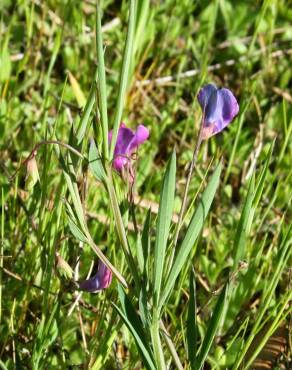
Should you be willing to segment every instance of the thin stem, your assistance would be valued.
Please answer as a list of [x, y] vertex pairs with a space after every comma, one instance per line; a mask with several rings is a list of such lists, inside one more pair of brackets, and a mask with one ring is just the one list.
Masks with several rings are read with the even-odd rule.
[[194, 151], [192, 160], [189, 167], [187, 180], [184, 191], [183, 198], [178, 221], [175, 232], [174, 243], [173, 241], [174, 248], [172, 249], [174, 249], [177, 243], [178, 238], [183, 219], [186, 206], [188, 192], [191, 179], [193, 170], [197, 159], [201, 143], [202, 143], [202, 137], [203, 121], [202, 121], [196, 143]]
[[129, 246], [126, 233], [121, 214], [116, 194], [114, 186], [112, 181], [111, 170], [108, 170], [108, 175], [106, 183], [108, 194], [110, 199], [110, 203], [114, 216], [117, 231], [123, 251], [127, 260], [127, 262], [133, 276], [135, 282], [138, 289], [140, 288], [140, 284], [138, 275], [134, 259]]
[[176, 366], [178, 370], [184, 370], [184, 368], [180, 360], [174, 344], [171, 339], [171, 338], [164, 325], [162, 321], [161, 319], [159, 324], [162, 334], [167, 345], [169, 349]]
[[128, 285], [125, 279], [120, 273], [109, 261], [100, 249], [94, 242], [87, 228], [84, 231], [83, 229], [84, 232], [88, 243], [92, 249], [103, 263], [109, 268], [119, 281], [125, 288], [128, 288]]
[[160, 339], [159, 328], [159, 317], [158, 310], [154, 309], [152, 322], [151, 329], [151, 336], [154, 353], [157, 369], [158, 370], [166, 370], [166, 366], [164, 357], [163, 353], [162, 344]]
[[[22, 162], [22, 166], [27, 164], [27, 162], [33, 158], [36, 154], [37, 149], [43, 145], [53, 144], [55, 145], [62, 146], [66, 148], [73, 153], [82, 159], [86, 159], [85, 158], [81, 153], [71, 146], [70, 145], [57, 140], [44, 140], [36, 144], [32, 151], [30, 153], [28, 157]], [[11, 181], [14, 179], [18, 172], [21, 168], [21, 165], [10, 178], [9, 181]]]

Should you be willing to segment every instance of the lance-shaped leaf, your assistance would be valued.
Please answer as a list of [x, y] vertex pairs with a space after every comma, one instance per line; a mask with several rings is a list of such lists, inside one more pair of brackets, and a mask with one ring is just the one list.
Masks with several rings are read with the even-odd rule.
[[240, 219], [238, 225], [235, 237], [234, 244], [234, 263], [233, 268], [235, 271], [237, 267], [240, 260], [244, 258], [245, 253], [246, 239], [248, 232], [248, 221], [249, 221], [252, 204], [252, 202], [254, 195], [254, 173], [251, 178], [248, 191], [245, 202]]
[[92, 140], [90, 144], [89, 155], [89, 167], [92, 172], [96, 178], [97, 180], [102, 182], [106, 178], [106, 174], [103, 166], [100, 154], [95, 144], [94, 140]]
[[139, 350], [144, 361], [144, 364], [147, 369], [154, 370], [156, 369], [153, 358], [153, 355], [149, 346], [146, 334], [143, 328], [141, 321], [128, 297], [126, 295], [122, 287], [118, 286], [119, 297], [122, 308], [122, 310], [114, 304], [113, 305], [116, 310], [122, 319], [133, 336]]
[[194, 370], [199, 370], [201, 369], [213, 343], [215, 335], [220, 324], [221, 319], [224, 309], [225, 304], [227, 299], [228, 289], [228, 283], [223, 289], [219, 297], [215, 307], [209, 324], [199, 353], [196, 362], [192, 368]]
[[175, 189], [176, 161], [176, 155], [174, 151], [170, 160], [167, 167], [163, 183], [160, 199], [159, 209], [157, 223], [157, 230], [154, 257], [154, 304], [158, 304], [160, 293], [163, 273], [163, 269], [165, 260], [165, 254], [171, 221], [174, 203]]
[[188, 307], [187, 330], [187, 340], [188, 354], [188, 358], [192, 369], [196, 361], [197, 343], [198, 334], [197, 321], [197, 315], [196, 292], [195, 273], [193, 269], [190, 275], [190, 294]]
[[186, 262], [190, 252], [198, 236], [202, 229], [205, 220], [207, 216], [216, 192], [219, 183], [222, 166], [221, 161], [216, 168], [206, 188], [203, 193], [202, 197], [198, 206], [194, 213], [190, 222], [178, 253], [176, 257], [167, 279], [160, 302], [160, 308], [164, 304], [173, 287], [178, 276], [182, 268]]

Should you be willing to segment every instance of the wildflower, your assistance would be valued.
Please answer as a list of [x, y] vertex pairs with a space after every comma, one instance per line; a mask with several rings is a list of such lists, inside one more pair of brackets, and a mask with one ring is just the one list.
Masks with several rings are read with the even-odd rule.
[[107, 288], [111, 283], [112, 279], [112, 273], [103, 262], [99, 261], [97, 273], [95, 275], [88, 279], [80, 282], [78, 282], [79, 289], [85, 291], [93, 293], [95, 293]]
[[233, 119], [238, 113], [239, 107], [236, 99], [231, 91], [225, 88], [219, 89], [213, 84], [208, 84], [199, 91], [198, 98], [199, 103], [203, 112], [203, 118], [202, 139], [207, 139], [212, 136], [222, 131]]
[[[133, 131], [122, 123], [119, 129], [114, 154], [113, 166], [118, 172], [122, 173], [125, 169], [129, 171], [133, 180], [134, 176], [131, 164], [131, 156], [134, 151], [149, 138], [149, 130], [145, 126], [141, 125], [137, 127], [136, 131]], [[112, 130], [109, 134], [109, 141], [113, 140], [112, 139]]]

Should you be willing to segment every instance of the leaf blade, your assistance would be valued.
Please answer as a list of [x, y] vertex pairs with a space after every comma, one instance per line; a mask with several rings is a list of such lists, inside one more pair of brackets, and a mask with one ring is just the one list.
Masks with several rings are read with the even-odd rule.
[[207, 356], [209, 352], [215, 336], [217, 330], [220, 324], [221, 319], [224, 309], [227, 298], [229, 284], [226, 284], [221, 293], [216, 304], [208, 327], [196, 362], [193, 368], [195, 370], [200, 370], [202, 367]]
[[141, 353], [145, 361], [144, 365], [148, 368], [146, 369], [154, 370], [156, 369], [150, 349], [145, 339], [146, 338], [145, 333], [139, 318], [130, 300], [129, 300], [121, 286], [118, 286], [118, 290], [120, 302], [122, 306], [122, 310], [117, 306], [113, 303], [115, 309], [121, 317], [129, 330], [132, 334]]
[[176, 155], [174, 151], [168, 164], [165, 174], [161, 193], [160, 200], [157, 223], [157, 231], [154, 254], [154, 275], [153, 279], [154, 293], [154, 304], [158, 304], [162, 282], [163, 272], [167, 242], [171, 223], [175, 195]]
[[160, 306], [162, 306], [166, 300], [183, 266], [186, 261], [191, 249], [195, 242], [202, 228], [215, 195], [215, 193], [219, 184], [220, 176], [222, 169], [222, 164], [223, 163], [219, 162], [206, 188], [203, 193], [202, 197], [199, 204], [194, 213], [187, 229], [185, 237], [182, 243], [179, 251], [176, 257], [167, 279], [160, 302]]
[[197, 329], [197, 321], [196, 316], [197, 312], [196, 295], [196, 290], [195, 273], [193, 268], [190, 275], [190, 296], [188, 308], [187, 327], [187, 339], [188, 355], [188, 359], [192, 369], [194, 365], [196, 360], [197, 344], [196, 346], [198, 334]]

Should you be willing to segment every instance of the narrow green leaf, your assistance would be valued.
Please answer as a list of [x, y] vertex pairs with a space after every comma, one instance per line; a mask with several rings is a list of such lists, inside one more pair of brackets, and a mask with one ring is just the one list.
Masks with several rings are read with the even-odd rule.
[[164, 178], [161, 192], [157, 223], [156, 230], [157, 230], [155, 246], [154, 257], [154, 304], [157, 305], [159, 301], [160, 292], [161, 288], [166, 249], [170, 226], [171, 224], [172, 215], [174, 203], [175, 190], [176, 168], [176, 155], [174, 151], [168, 164]]
[[92, 111], [95, 100], [95, 82], [93, 82], [83, 111], [82, 114], [76, 136], [77, 138], [77, 145], [79, 145], [82, 141], [85, 135], [88, 126], [90, 115]]
[[190, 276], [190, 291], [189, 295], [190, 295], [188, 308], [187, 329], [187, 336], [188, 358], [189, 360], [192, 370], [196, 361], [197, 345], [197, 339], [198, 335], [197, 326], [197, 319], [196, 317], [197, 313], [196, 294], [195, 271], [192, 269]]
[[122, 310], [114, 304], [113, 305], [116, 310], [121, 317], [131, 333], [132, 333], [138, 348], [144, 360], [144, 364], [147, 369], [154, 370], [156, 369], [153, 359], [153, 356], [149, 347], [147, 337], [145, 333], [140, 320], [131, 302], [124, 292], [123, 288], [119, 285], [118, 287], [119, 297], [122, 308]]
[[68, 219], [68, 224], [71, 232], [76, 239], [80, 241], [85, 243], [87, 242], [87, 238], [86, 237], [75, 223], [69, 218]]
[[9, 79], [11, 71], [11, 61], [9, 51], [7, 46], [5, 44], [5, 47], [1, 50], [0, 48], [0, 81], [1, 83]]
[[106, 179], [106, 175], [101, 159], [100, 155], [96, 146], [94, 140], [91, 140], [89, 152], [89, 167], [92, 172], [98, 181], [102, 182]]
[[142, 247], [143, 251], [144, 267], [144, 268], [147, 274], [148, 272], [148, 267], [147, 269], [148, 263], [148, 258], [150, 254], [151, 244], [151, 240], [150, 236], [151, 230], [150, 231], [151, 221], [151, 211], [149, 208], [147, 215], [142, 232], [141, 239]]
[[[278, 329], [281, 323], [285, 322], [285, 318], [290, 314], [291, 316], [291, 309], [287, 308], [291, 302], [292, 296], [292, 291], [288, 291], [286, 295], [282, 301], [280, 307], [276, 310], [277, 314], [273, 322], [266, 331], [264, 329], [267, 327], [264, 327], [263, 332], [260, 331], [255, 337], [256, 346], [252, 349], [250, 357], [244, 358], [244, 365], [246, 369], [250, 368], [260, 353], [263, 349], [269, 339], [273, 336], [274, 332]], [[257, 338], [261, 338], [260, 340], [256, 341]], [[285, 311], [286, 308], [286, 313]]]
[[256, 209], [262, 194], [264, 188], [265, 182], [267, 175], [269, 166], [271, 159], [275, 141], [270, 145], [270, 147], [269, 152], [268, 152], [266, 160], [262, 171], [259, 177], [259, 179], [256, 185], [255, 192], [255, 194], [253, 202], [253, 208]]
[[201, 347], [195, 364], [192, 369], [197, 370], [201, 369], [207, 356], [209, 352], [218, 328], [219, 327], [224, 308], [227, 298], [228, 288], [228, 284], [226, 284], [219, 297], [215, 307], [209, 324]]
[[238, 225], [234, 241], [234, 246], [233, 251], [234, 259], [233, 270], [237, 269], [239, 261], [244, 258], [245, 254], [246, 240], [248, 232], [248, 226], [252, 204], [252, 201], [254, 197], [254, 188], [255, 178], [253, 174], [250, 180], [248, 191], [243, 209], [241, 215]]
[[274, 263], [274, 269], [271, 280], [267, 284], [262, 296], [260, 307], [257, 313], [256, 321], [251, 329], [249, 336], [245, 342], [243, 347], [240, 352], [240, 354], [232, 368], [235, 370], [239, 368], [259, 328], [266, 313], [269, 308], [271, 300], [274, 296], [275, 290], [278, 284], [286, 265], [291, 257], [292, 251], [291, 245], [292, 241], [292, 226], [291, 224], [286, 234], [284, 235], [283, 240], [279, 248], [279, 251]]
[[144, 284], [141, 288], [139, 296], [139, 311], [143, 325], [144, 328], [149, 328], [151, 324], [151, 319], [147, 301], [147, 294], [145, 285]]
[[123, 58], [119, 87], [117, 103], [115, 110], [112, 139], [110, 149], [110, 160], [113, 158], [114, 150], [116, 143], [119, 128], [122, 116], [124, 102], [128, 80], [133, 48], [135, 28], [135, 18], [136, 0], [130, 0], [130, 7], [129, 16], [128, 29], [124, 51]]
[[160, 302], [160, 306], [162, 306], [166, 300], [171, 291], [178, 276], [182, 268], [186, 262], [189, 254], [198, 236], [202, 229], [205, 220], [207, 216], [216, 192], [219, 183], [222, 166], [221, 161], [216, 168], [206, 188], [203, 193], [202, 197], [197, 208], [194, 213], [190, 222], [178, 253], [176, 257], [167, 279]]
[[145, 264], [143, 250], [141, 236], [140, 232], [139, 231], [137, 237], [136, 242], [136, 246], [137, 256], [138, 266], [141, 273], [142, 275], [143, 273]]
[[102, 34], [101, 19], [101, 1], [98, 1], [96, 7], [96, 43], [97, 55], [98, 75], [98, 79], [97, 83], [98, 87], [98, 103], [100, 114], [101, 122], [103, 137], [103, 154], [106, 159], [108, 158], [108, 125], [107, 102], [107, 98], [106, 79], [104, 58], [104, 54]]

